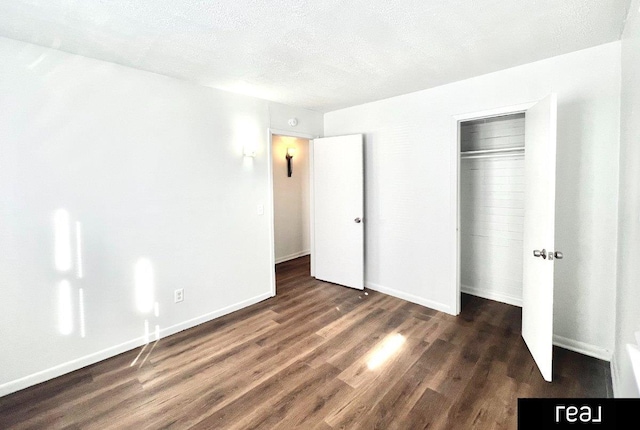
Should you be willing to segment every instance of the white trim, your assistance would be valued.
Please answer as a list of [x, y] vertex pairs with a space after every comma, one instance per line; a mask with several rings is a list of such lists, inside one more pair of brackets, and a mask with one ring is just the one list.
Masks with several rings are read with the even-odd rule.
[[495, 108], [467, 113], [458, 114], [453, 116], [456, 122], [461, 122], [465, 121], [496, 117], [500, 116], [511, 115], [525, 112], [537, 103], [537, 101], [534, 101], [525, 103]]
[[464, 293], [507, 304], [519, 307], [522, 307], [522, 297], [519, 297], [497, 292], [493, 292], [461, 284], [461, 292]]
[[309, 213], [310, 221], [309, 219], [310, 249], [310, 276], [315, 278], [315, 228], [314, 217], [315, 207], [314, 184], [314, 139], [310, 139], [308, 147], [309, 167]]
[[[268, 138], [268, 146], [267, 151], [268, 163], [268, 199], [270, 203], [268, 213], [269, 232], [270, 244], [270, 264], [272, 269], [270, 275], [270, 285], [272, 297], [276, 295], [276, 289], [275, 266], [280, 261], [276, 261], [275, 254], [275, 237], [274, 190], [273, 167], [273, 135], [287, 136], [307, 139], [309, 142], [309, 153], [311, 153], [312, 139], [318, 137], [311, 134], [295, 132], [291, 131], [272, 128], [267, 128]], [[310, 162], [309, 181], [312, 185], [311, 155], [310, 156]], [[310, 242], [311, 250], [313, 250], [313, 236], [311, 233]], [[310, 228], [311, 230], [313, 225], [311, 222]], [[309, 197], [311, 202], [312, 195]]]
[[[128, 341], [81, 357], [9, 382], [0, 385], [0, 397], [7, 395], [12, 393], [66, 374], [144, 345], [146, 343], [143, 335]], [[160, 330], [160, 338], [164, 338], [174, 334], [228, 314], [272, 297], [270, 293], [265, 293], [260, 295], [203, 315]]]
[[272, 297], [269, 293], [264, 293], [259, 295], [226, 307], [180, 323], [165, 328], [160, 331], [162, 338], [196, 326], [228, 314], [255, 304]]
[[267, 131], [268, 135], [267, 142], [267, 165], [268, 183], [267, 198], [270, 204], [267, 212], [268, 216], [269, 235], [270, 247], [269, 251], [270, 271], [270, 293], [273, 298], [276, 294], [275, 258], [275, 232], [274, 197], [273, 161], [273, 138], [274, 130], [268, 127]]
[[306, 250], [298, 252], [281, 257], [275, 259], [275, 264], [277, 264], [295, 259], [303, 256], [310, 255], [310, 250]]
[[4, 396], [29, 387], [55, 378], [117, 355], [145, 344], [144, 337], [140, 337], [114, 346], [55, 366], [0, 385], [0, 396]]
[[619, 375], [618, 364], [619, 360], [617, 358], [618, 354], [614, 354], [610, 362], [610, 368], [612, 383], [613, 397], [619, 397]]
[[320, 137], [315, 135], [307, 133], [303, 133], [286, 130], [281, 129], [269, 128], [269, 130], [272, 135], [276, 135], [288, 137], [294, 137], [311, 140]]
[[460, 236], [459, 232], [460, 228], [460, 216], [459, 211], [460, 201], [460, 183], [459, 179], [460, 163], [460, 156], [459, 158], [460, 147], [459, 124], [460, 120], [454, 117], [452, 124], [452, 135], [455, 136], [455, 144], [451, 144], [451, 166], [450, 189], [451, 200], [450, 201], [451, 211], [450, 213], [453, 221], [452, 238], [452, 243], [454, 244], [452, 257], [454, 262], [453, 268], [454, 272], [452, 278], [454, 281], [454, 288], [452, 289], [453, 297], [449, 300], [453, 305], [452, 315], [459, 315], [461, 311], [460, 260]]
[[553, 337], [553, 344], [559, 347], [598, 359], [611, 362], [613, 354], [611, 350], [579, 341], [567, 338], [554, 334]]
[[404, 292], [366, 281], [365, 282], [365, 288], [380, 292], [385, 294], [411, 302], [432, 309], [453, 315], [451, 307], [445, 304], [427, 299]]

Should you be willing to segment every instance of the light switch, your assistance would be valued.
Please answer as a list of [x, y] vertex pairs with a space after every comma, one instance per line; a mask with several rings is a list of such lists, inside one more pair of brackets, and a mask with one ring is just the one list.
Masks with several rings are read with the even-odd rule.
[[257, 205], [257, 214], [260, 215], [264, 215], [264, 205]]

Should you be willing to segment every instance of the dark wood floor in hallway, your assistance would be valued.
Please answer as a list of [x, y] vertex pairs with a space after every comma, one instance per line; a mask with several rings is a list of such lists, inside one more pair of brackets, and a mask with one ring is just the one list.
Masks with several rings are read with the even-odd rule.
[[554, 350], [554, 383], [543, 382], [520, 336], [520, 308], [465, 295], [462, 313], [457, 318], [370, 290], [357, 291], [310, 278], [308, 256], [277, 265], [277, 297], [150, 344], [133, 367], [141, 349], [134, 350], [28, 389], [0, 398], [0, 428], [69, 429], [145, 428], [202, 429], [516, 429], [517, 397], [610, 397], [611, 389], [608, 363], [561, 349]]

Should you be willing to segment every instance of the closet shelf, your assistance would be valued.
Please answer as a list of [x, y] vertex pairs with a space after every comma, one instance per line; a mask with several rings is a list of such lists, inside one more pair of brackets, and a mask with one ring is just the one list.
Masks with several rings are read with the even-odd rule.
[[478, 158], [482, 157], [503, 156], [507, 156], [524, 154], [525, 149], [522, 145], [518, 147], [514, 147], [495, 149], [482, 150], [468, 151], [460, 151], [460, 158]]

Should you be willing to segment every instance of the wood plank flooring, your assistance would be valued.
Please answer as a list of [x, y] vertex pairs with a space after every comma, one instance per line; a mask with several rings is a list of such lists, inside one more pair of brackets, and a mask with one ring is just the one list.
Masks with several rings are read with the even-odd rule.
[[[520, 336], [520, 308], [464, 295], [462, 313], [457, 318], [370, 290], [362, 292], [318, 281], [309, 276], [309, 258], [305, 257], [277, 265], [277, 297], [145, 346], [140, 360], [131, 366], [141, 351], [137, 349], [0, 399], [0, 428], [67, 429], [259, 429], [516, 429], [517, 397], [610, 397], [612, 393], [608, 363], [557, 348], [554, 352], [554, 383], [543, 382]], [[371, 370], [371, 359], [385, 356], [387, 357]]]

